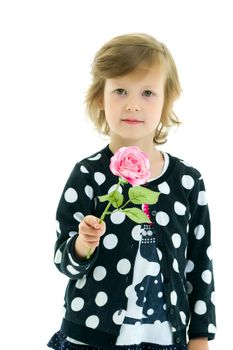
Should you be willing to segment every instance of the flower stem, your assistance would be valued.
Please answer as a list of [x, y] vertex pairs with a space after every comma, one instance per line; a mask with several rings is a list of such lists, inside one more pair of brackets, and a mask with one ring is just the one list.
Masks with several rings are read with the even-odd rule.
[[123, 209], [127, 204], [131, 202], [131, 200], [128, 200], [123, 206], [118, 209]]
[[[99, 223], [101, 224], [104, 220], [105, 217], [108, 212], [108, 210], [112, 203], [110, 199], [109, 202], [105, 208], [105, 209], [100, 218]], [[91, 247], [88, 251], [86, 258], [86, 259], [90, 259], [91, 256], [93, 252], [92, 253], [92, 249]], [[122, 185], [122, 182], [120, 178], [119, 179], [119, 180], [115, 190], [114, 189], [114, 194], [117, 191], [120, 185], [121, 183]]]
[[[103, 222], [106, 215], [110, 206], [111, 206], [112, 202], [110, 200], [109, 202], [105, 208], [105, 209], [100, 218], [99, 223], [102, 223]], [[114, 189], [114, 194], [118, 189], [119, 187], [121, 182], [119, 178], [119, 180], [115, 190]]]

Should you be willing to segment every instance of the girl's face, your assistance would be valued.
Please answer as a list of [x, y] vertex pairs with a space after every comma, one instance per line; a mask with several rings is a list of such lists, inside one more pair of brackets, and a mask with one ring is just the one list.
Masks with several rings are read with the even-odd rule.
[[147, 69], [140, 67], [127, 75], [109, 79], [106, 79], [104, 93], [103, 107], [105, 111], [106, 119], [110, 129], [110, 133], [111, 143], [120, 145], [125, 142], [128, 144], [144, 144], [153, 143], [153, 138], [157, 127], [160, 121], [162, 111], [164, 102], [164, 89], [166, 76], [165, 69], [158, 64]]

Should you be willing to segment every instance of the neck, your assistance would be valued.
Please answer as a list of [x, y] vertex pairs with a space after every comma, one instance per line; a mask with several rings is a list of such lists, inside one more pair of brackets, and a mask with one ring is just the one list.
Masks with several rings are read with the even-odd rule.
[[136, 146], [140, 148], [140, 150], [146, 153], [151, 161], [155, 159], [156, 158], [157, 159], [161, 158], [161, 154], [160, 151], [157, 150], [155, 144], [152, 142], [147, 142], [146, 144], [144, 140], [140, 142], [140, 140], [136, 141], [137, 140], [118, 140], [118, 142], [117, 143], [112, 140], [110, 141], [109, 147], [112, 152], [115, 153], [119, 148], [124, 147]]

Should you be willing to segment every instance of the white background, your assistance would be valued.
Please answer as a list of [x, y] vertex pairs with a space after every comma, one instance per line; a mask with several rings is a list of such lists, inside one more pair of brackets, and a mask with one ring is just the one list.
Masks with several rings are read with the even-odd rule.
[[130, 32], [145, 32], [164, 42], [172, 53], [177, 65], [183, 90], [182, 96], [174, 107], [183, 124], [177, 131], [172, 133], [168, 142], [162, 149], [182, 158], [197, 167], [204, 175], [212, 218], [214, 258], [218, 328], [217, 339], [209, 344], [212, 350], [222, 349], [232, 342], [232, 297], [232, 223], [232, 156], [230, 152], [232, 145], [232, 64], [233, 60], [232, 45], [232, 20], [231, 1], [155, 1], [119, 0], [51, 1], [12, 1], [0, 1], [0, 108], [1, 126], [0, 130], [1, 170], [1, 251], [0, 255], [1, 281], [1, 349], [44, 350], [51, 335], [59, 329], [64, 290], [67, 279], [55, 269], [52, 260], [55, 237], [55, 211], [64, 185], [70, 172], [77, 161], [106, 145], [107, 141], [97, 135], [90, 124], [86, 121], [83, 100], [90, 78], [90, 65], [97, 49], [114, 36]]

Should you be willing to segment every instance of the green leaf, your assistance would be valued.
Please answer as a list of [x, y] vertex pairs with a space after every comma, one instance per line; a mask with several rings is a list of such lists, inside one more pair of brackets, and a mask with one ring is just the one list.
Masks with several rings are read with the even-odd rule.
[[155, 204], [158, 200], [160, 193], [161, 192], [156, 192], [151, 190], [144, 187], [138, 186], [134, 186], [136, 187], [130, 187], [128, 194], [130, 199], [133, 204]]
[[109, 194], [109, 195], [111, 203], [114, 206], [112, 207], [118, 208], [122, 205], [124, 198], [122, 194], [117, 191], [114, 191]]
[[115, 190], [108, 194], [107, 195], [99, 196], [98, 197], [101, 203], [102, 202], [109, 201], [113, 206], [113, 207], [117, 208], [121, 206], [123, 202], [124, 198], [122, 194]]
[[137, 223], [149, 223], [151, 222], [149, 218], [147, 216], [141, 209], [135, 208], [129, 208], [121, 210], [123, 213], [133, 221]]
[[101, 195], [103, 196], [98, 196], [99, 201], [101, 202], [110, 201], [110, 196], [108, 195]]

